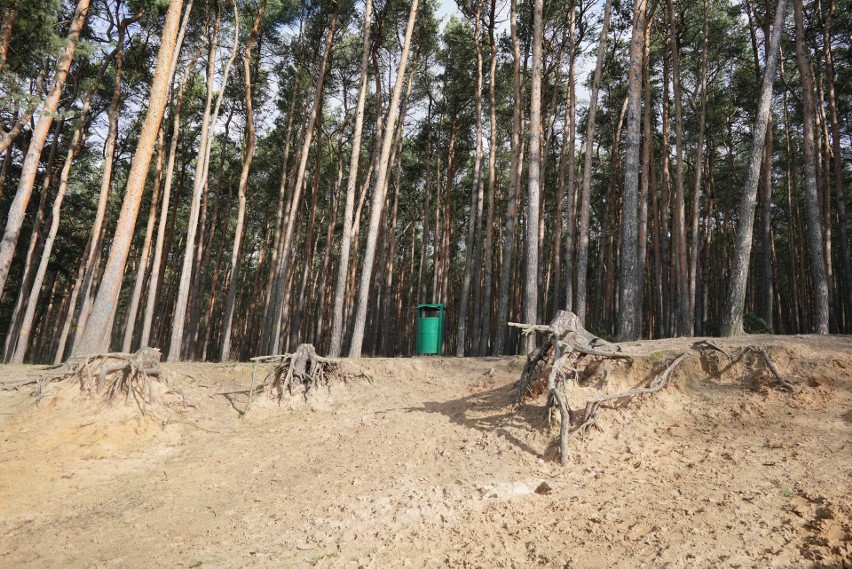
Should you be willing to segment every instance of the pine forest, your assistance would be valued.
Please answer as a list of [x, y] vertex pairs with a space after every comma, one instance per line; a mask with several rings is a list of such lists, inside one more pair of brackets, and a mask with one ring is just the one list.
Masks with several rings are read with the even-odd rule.
[[561, 310], [572, 311], [591, 333], [612, 340], [744, 334], [852, 334], [852, 242], [847, 211], [852, 193], [852, 2], [845, 0], [187, 0], [1, 0], [0, 13], [0, 348], [5, 363], [59, 363], [78, 355], [156, 347], [170, 360], [238, 360], [288, 352], [304, 342], [331, 356], [410, 355], [414, 351], [417, 304], [446, 304], [443, 352], [460, 356], [520, 354], [535, 344], [507, 323], [547, 323]]

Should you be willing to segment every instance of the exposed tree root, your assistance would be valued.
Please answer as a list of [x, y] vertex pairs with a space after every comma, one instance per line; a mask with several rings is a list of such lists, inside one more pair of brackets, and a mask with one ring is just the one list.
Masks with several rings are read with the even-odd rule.
[[546, 416], [550, 427], [556, 411], [560, 414], [560, 458], [562, 465], [567, 462], [570, 454], [568, 442], [573, 435], [583, 436], [588, 428], [592, 426], [599, 428], [596, 421], [600, 404], [607, 401], [632, 398], [637, 395], [657, 392], [667, 385], [675, 368], [685, 359], [688, 353], [683, 353], [645, 387], [635, 388], [625, 392], [589, 399], [586, 403], [582, 417], [576, 417], [563, 392], [579, 382], [579, 374], [575, 365], [581, 357], [590, 356], [601, 358], [631, 358], [632, 356], [621, 351], [620, 347], [599, 338], [588, 332], [575, 314], [561, 310], [549, 325], [527, 325], [511, 323], [509, 325], [520, 328], [526, 333], [546, 333], [547, 337], [539, 350], [529, 354], [520, 379], [517, 405], [521, 405], [527, 396], [536, 394], [536, 383], [547, 370], [547, 393]]
[[600, 429], [596, 422], [597, 415], [599, 407], [603, 402], [615, 400], [630, 399], [637, 395], [654, 393], [664, 388], [668, 383], [676, 367], [688, 356], [689, 352], [684, 352], [679, 356], [660, 374], [654, 377], [647, 387], [635, 388], [627, 391], [599, 397], [587, 400], [582, 419], [579, 425], [572, 429], [568, 436], [578, 434], [582, 437], [590, 426], [594, 426]]
[[50, 373], [45, 374], [37, 380], [40, 395], [44, 393], [46, 386], [53, 381], [60, 381], [72, 378], [79, 378], [81, 391], [91, 395], [100, 395], [108, 402], [112, 402], [123, 395], [126, 403], [132, 395], [143, 412], [151, 400], [153, 379], [163, 380], [159, 365], [161, 354], [157, 348], [144, 347], [133, 353], [111, 353], [93, 354], [71, 358], [64, 364]]
[[[320, 386], [330, 386], [332, 381], [337, 378], [345, 378], [340, 372], [340, 361], [319, 356], [312, 344], [300, 344], [293, 353], [255, 357], [251, 359], [252, 365], [252, 382], [244, 415], [248, 412], [257, 390], [264, 391], [275, 394], [279, 400], [283, 398], [285, 391], [292, 396], [295, 388], [302, 388], [306, 401], [313, 387]], [[262, 383], [258, 385], [258, 366], [273, 365]]]
[[766, 366], [769, 370], [773, 377], [777, 380], [780, 385], [779, 389], [787, 391], [793, 391], [793, 385], [783, 377], [769, 357], [765, 349], [752, 346], [748, 346], [747, 350], [752, 352], [761, 356]]
[[693, 347], [699, 350], [705, 347], [709, 347], [726, 355], [728, 359], [732, 362], [742, 359], [750, 353], [759, 357], [772, 377], [776, 380], [778, 384], [777, 389], [784, 391], [794, 391], [794, 385], [783, 377], [775, 365], [770, 358], [765, 348], [754, 346], [747, 346], [741, 350], [738, 356], [735, 355], [711, 341], [706, 339], [694, 342]]
[[[517, 407], [523, 405], [524, 401], [547, 393], [545, 409], [547, 425], [552, 428], [557, 412], [560, 417], [560, 458], [563, 465], [569, 460], [569, 441], [572, 436], [584, 437], [590, 427], [600, 428], [597, 421], [601, 405], [610, 401], [628, 401], [636, 396], [658, 392], [669, 384], [674, 372], [693, 351], [688, 349], [676, 357], [646, 385], [621, 392], [586, 399], [582, 414], [570, 409], [571, 387], [580, 386], [581, 378], [580, 373], [589, 366], [583, 364], [583, 359], [590, 356], [594, 362], [610, 358], [629, 358], [638, 357], [623, 352], [620, 347], [603, 340], [585, 330], [576, 314], [561, 310], [549, 325], [508, 324], [522, 330], [524, 334], [540, 333], [545, 335], [542, 346], [528, 355], [518, 383]], [[778, 389], [793, 391], [793, 385], [781, 375], [763, 347], [747, 346], [735, 353], [706, 338], [693, 342], [692, 347], [697, 353], [710, 349], [725, 355], [732, 363], [742, 361], [751, 366], [764, 366], [778, 384]], [[748, 359], [749, 354], [754, 354], [759, 359]]]

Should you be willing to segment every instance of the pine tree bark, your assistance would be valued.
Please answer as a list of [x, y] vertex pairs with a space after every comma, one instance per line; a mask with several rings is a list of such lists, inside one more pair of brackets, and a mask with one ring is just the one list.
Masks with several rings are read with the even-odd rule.
[[348, 357], [360, 357], [362, 348], [367, 313], [369, 293], [376, 250], [376, 246], [387, 184], [388, 162], [395, 132], [394, 127], [398, 112], [413, 31], [419, 0], [412, 1], [396, 79], [388, 112], [384, 135], [371, 208], [370, 224], [365, 251], [352, 339]]
[[[465, 247], [465, 261], [461, 294], [458, 307], [458, 318], [456, 342], [456, 356], [461, 357], [465, 356], [468, 306], [471, 286], [474, 259], [480, 262], [476, 249], [477, 233], [481, 237], [482, 193], [483, 189], [481, 168], [483, 155], [482, 138], [482, 104], [483, 60], [480, 45], [482, 0], [478, 0], [474, 18], [474, 41], [477, 60], [477, 80], [474, 88], [475, 116], [475, 150], [473, 170], [473, 186], [471, 192], [470, 212], [468, 218], [468, 229]], [[475, 310], [474, 321], [479, 314]], [[479, 286], [478, 281], [475, 286]]]
[[695, 177], [692, 198], [692, 210], [689, 267], [688, 307], [689, 325], [688, 334], [691, 336], [695, 335], [696, 323], [696, 299], [699, 264], [700, 240], [699, 228], [700, 208], [700, 198], [703, 185], [704, 154], [705, 138], [707, 88], [708, 78], [707, 64], [708, 52], [708, 34], [707, 1], [704, 0], [703, 7], [702, 49], [699, 85], [700, 84], [698, 131], [698, 137], [693, 168]]
[[[172, 132], [165, 172], [162, 202], [158, 224], [153, 259], [151, 265], [151, 275], [146, 296], [146, 304], [140, 340], [140, 346], [145, 347], [150, 345], [151, 339], [151, 330], [155, 311], [160, 293], [163, 266], [162, 260], [167, 241], [172, 241], [166, 238], [168, 223], [168, 217], [171, 201], [171, 191], [178, 143], [180, 139], [181, 121], [180, 116], [183, 99], [190, 73], [201, 54], [200, 49], [187, 65], [176, 92], [172, 109]], [[173, 78], [192, 6], [192, 0], [187, 5], [177, 43], [176, 52], [170, 72]]]
[[770, 49], [765, 66], [758, 104], [758, 111], [753, 131], [753, 137], [743, 195], [739, 210], [737, 231], [732, 271], [721, 326], [721, 336], [727, 336], [743, 334], [743, 315], [750, 253], [752, 247], [757, 188], [771, 106], [772, 93], [779, 54], [780, 42], [787, 0], [778, 0], [770, 43]]
[[77, 355], [108, 351], [110, 342], [112, 315], [116, 308], [124, 271], [154, 146], [168, 99], [172, 58], [176, 57], [175, 49], [183, 0], [170, 0], [166, 16], [151, 89], [148, 108], [128, 175], [128, 181], [121, 210], [101, 284], [92, 312], [80, 342], [74, 349]]
[[[533, 0], [533, 25], [531, 86], [529, 150], [530, 154], [528, 173], [529, 182], [525, 235], [524, 321], [529, 324], [536, 324], [538, 316], [538, 282], [539, 226], [541, 190], [541, 112], [542, 72], [543, 0]], [[536, 336], [530, 333], [526, 340], [526, 349], [529, 353], [535, 349]]]
[[359, 166], [368, 78], [370, 50], [370, 33], [372, 25], [372, 0], [366, 0], [364, 19], [364, 34], [361, 64], [361, 74], [352, 145], [346, 192], [343, 228], [340, 247], [340, 255], [337, 278], [335, 286], [331, 341], [329, 351], [330, 356], [337, 357], [341, 354], [344, 324], [343, 311], [346, 294], [346, 281], [349, 269], [350, 254], [352, 249], [354, 205]]
[[808, 227], [807, 229], [811, 263], [811, 277], [813, 288], [814, 318], [813, 332], [827, 335], [829, 326], [829, 298], [825, 251], [823, 247], [823, 233], [817, 192], [816, 149], [816, 110], [813, 73], [811, 68], [805, 34], [802, 0], [793, 0], [796, 29], [796, 58], [802, 85], [803, 137], [803, 168], [805, 199]]
[[503, 240], [503, 251], [498, 296], [497, 327], [494, 348], [495, 355], [504, 355], [508, 331], [508, 322], [514, 249], [518, 224], [520, 179], [523, 166], [524, 145], [523, 140], [523, 110], [520, 66], [521, 62], [520, 46], [517, 27], [518, 21], [517, 0], [510, 0], [510, 28], [513, 50], [513, 97], [514, 103], [511, 139], [511, 166], [509, 190], [507, 201], [506, 219]]
[[7, 220], [0, 246], [0, 300], [2, 300], [9, 271], [37, 173], [42, 150], [54, 118], [73, 58], [79, 37], [85, 22], [89, 6], [89, 0], [79, 0], [70, 26], [64, 50], [58, 62], [50, 90], [45, 100], [37, 123], [32, 133], [32, 137], [22, 167], [17, 190], [7, 214]]
[[245, 143], [244, 158], [238, 190], [238, 210], [231, 261], [231, 272], [222, 333], [220, 361], [227, 361], [230, 357], [231, 330], [232, 326], [238, 274], [238, 263], [244, 225], [246, 202], [246, 192], [248, 185], [248, 178], [254, 155], [256, 140], [252, 99], [251, 66], [252, 50], [257, 41], [260, 22], [266, 6], [266, 0], [262, 0], [253, 23], [250, 37], [245, 46], [243, 61], [243, 68], [246, 112]]
[[222, 99], [227, 86], [230, 70], [238, 52], [239, 44], [239, 10], [234, 0], [234, 34], [232, 50], [223, 72], [222, 83], [212, 115], [209, 112], [215, 66], [216, 52], [220, 13], [217, 11], [217, 19], [214, 25], [214, 38], [211, 42], [211, 49], [208, 55], [208, 67], [207, 100], [205, 104], [205, 115], [203, 119], [199, 151], [195, 174], [193, 193], [190, 209], [183, 261], [172, 325], [172, 331], [167, 361], [180, 361], [184, 347], [183, 343], [193, 270], [195, 262], [196, 240], [201, 210], [201, 200], [206, 188], [213, 135]]
[[317, 84], [313, 100], [312, 110], [305, 129], [300, 157], [289, 208], [281, 243], [281, 255], [277, 272], [277, 280], [273, 288], [273, 294], [267, 312], [265, 344], [260, 347], [267, 354], [277, 353], [282, 337], [282, 324], [283, 314], [289, 302], [288, 293], [292, 275], [290, 269], [291, 259], [293, 255], [292, 246], [296, 218], [304, 184], [309, 152], [322, 103], [327, 67], [331, 52], [341, 6], [342, 5], [338, 3], [330, 25], [317, 75]]
[[589, 235], [592, 163], [592, 155], [595, 133], [595, 123], [602, 72], [606, 49], [607, 36], [609, 28], [612, 0], [607, 0], [604, 7], [603, 22], [599, 42], [597, 58], [587, 116], [587, 122], [585, 142], [585, 150], [582, 185], [580, 200], [580, 215], [578, 253], [576, 281], [576, 314], [584, 325], [586, 317]]
[[[846, 213], [846, 199], [844, 189], [844, 181], [840, 123], [835, 85], [835, 77], [834, 60], [832, 48], [831, 20], [835, 14], [836, 8], [833, 0], [828, 0], [829, 7], [823, 17], [823, 51], [825, 67], [826, 89], [831, 130], [831, 144], [833, 159], [833, 177], [837, 208], [838, 225], [840, 236], [840, 261], [841, 273], [844, 283], [852, 283], [852, 260], [850, 260], [850, 251], [848, 227], [848, 219]], [[843, 314], [838, 314], [838, 319], [842, 322], [841, 332], [849, 333], [852, 328], [852, 286], [841, 286], [842, 290]]]
[[680, 46], [678, 36], [678, 22], [673, 0], [667, 0], [669, 25], [669, 48], [672, 60], [672, 94], [674, 99], [675, 117], [675, 166], [672, 240], [675, 272], [676, 334], [680, 336], [690, 335], [689, 290], [684, 181], [684, 164], [683, 149], [684, 143], [683, 120], [683, 107], [680, 68]]
[[496, 0], [491, 0], [489, 27], [490, 65], [489, 76], [489, 124], [490, 130], [488, 172], [488, 187], [485, 247], [482, 261], [484, 268], [482, 283], [483, 294], [481, 318], [479, 325], [479, 355], [488, 355], [488, 348], [491, 341], [492, 287], [493, 276], [495, 208], [496, 168], [497, 136], [496, 99], [496, 79], [497, 53], [495, 37], [496, 13]]
[[74, 160], [82, 150], [85, 145], [87, 120], [93, 97], [115, 52], [105, 58], [93, 87], [89, 91], [84, 99], [77, 126], [73, 134], [60, 175], [59, 183], [51, 212], [50, 225], [34, 280], [29, 290], [25, 313], [22, 320], [13, 354], [9, 363], [18, 364], [23, 363], [29, 349], [38, 300], [44, 281], [59, 226], [61, 207], [67, 191], [70, 170]]
[[638, 269], [638, 199], [641, 143], [641, 119], [642, 77], [646, 8], [646, 0], [634, 0], [633, 29], [629, 54], [627, 124], [625, 147], [624, 191], [622, 198], [622, 217], [621, 248], [619, 272], [619, 306], [617, 322], [617, 338], [621, 341], [638, 339], [640, 330], [639, 311], [637, 306], [641, 301], [637, 296], [639, 279], [643, 278]]

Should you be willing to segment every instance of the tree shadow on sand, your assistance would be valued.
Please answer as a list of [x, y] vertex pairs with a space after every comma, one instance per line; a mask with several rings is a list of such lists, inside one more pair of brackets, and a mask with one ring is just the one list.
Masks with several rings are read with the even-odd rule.
[[518, 391], [515, 383], [508, 385], [503, 385], [482, 391], [477, 391], [461, 398], [439, 401], [424, 402], [422, 406], [405, 408], [405, 412], [419, 412], [434, 413], [446, 416], [450, 421], [458, 425], [485, 433], [491, 433], [500, 435], [523, 451], [537, 458], [550, 458], [550, 446], [542, 453], [517, 435], [527, 432], [532, 436], [546, 427], [545, 416], [545, 407], [534, 402], [528, 402], [518, 408], [516, 404]]

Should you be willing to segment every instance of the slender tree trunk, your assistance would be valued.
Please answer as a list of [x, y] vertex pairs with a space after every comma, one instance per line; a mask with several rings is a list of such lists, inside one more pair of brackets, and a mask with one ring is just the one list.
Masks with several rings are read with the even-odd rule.
[[90, 0], [79, 0], [72, 19], [64, 50], [58, 62], [52, 85], [46, 98], [38, 121], [32, 133], [32, 137], [24, 161], [18, 183], [18, 188], [7, 215], [7, 220], [0, 247], [0, 300], [2, 300], [10, 267], [36, 177], [42, 150], [55, 115], [68, 74], [79, 37], [86, 19]]
[[494, 245], [496, 168], [497, 136], [496, 103], [496, 77], [497, 55], [495, 36], [496, 14], [496, 0], [492, 0], [489, 24], [490, 67], [489, 74], [489, 124], [490, 130], [488, 172], [488, 202], [486, 220], [486, 234], [483, 260], [484, 270], [482, 283], [483, 297], [481, 319], [479, 325], [479, 355], [487, 355], [491, 337], [492, 290], [494, 249]]
[[672, 61], [672, 94], [674, 98], [675, 116], [675, 144], [674, 213], [672, 237], [674, 252], [676, 303], [676, 333], [680, 336], [688, 336], [690, 332], [689, 297], [688, 291], [689, 287], [685, 205], [683, 144], [684, 146], [682, 95], [680, 69], [680, 45], [678, 39], [678, 20], [672, 0], [667, 0], [669, 23], [669, 42]]
[[287, 292], [289, 288], [291, 259], [293, 254], [291, 249], [296, 217], [303, 189], [308, 157], [323, 98], [323, 92], [326, 75], [326, 70], [332, 47], [341, 6], [338, 2], [326, 40], [324, 51], [317, 75], [317, 83], [311, 112], [303, 140], [301, 155], [282, 240], [282, 252], [279, 263], [277, 279], [268, 311], [267, 330], [267, 344], [261, 348], [267, 353], [276, 353], [282, 337], [282, 313], [289, 301]]
[[362, 346], [367, 313], [367, 306], [375, 256], [376, 246], [387, 184], [388, 161], [394, 137], [394, 126], [400, 102], [403, 81], [404, 81], [412, 35], [419, 1], [413, 0], [410, 8], [409, 17], [398, 70], [387, 117], [382, 148], [371, 207], [370, 226], [365, 251], [352, 340], [348, 357], [360, 357]]
[[689, 324], [689, 336], [695, 335], [696, 307], [696, 298], [699, 262], [700, 240], [699, 228], [700, 208], [700, 198], [703, 181], [704, 153], [705, 137], [707, 86], [708, 80], [707, 73], [708, 37], [707, 0], [703, 1], [703, 11], [702, 52], [701, 58], [699, 116], [698, 137], [694, 162], [695, 181], [693, 190], [692, 203], [691, 235], [689, 263], [689, 304], [688, 308]]
[[[171, 200], [171, 192], [177, 147], [180, 137], [181, 124], [180, 115], [183, 98], [189, 75], [201, 52], [199, 51], [186, 68], [182, 79], [177, 90], [172, 110], [172, 132], [164, 182], [162, 203], [157, 230], [157, 234], [151, 268], [151, 276], [146, 297], [146, 305], [140, 342], [140, 346], [149, 346], [154, 314], [162, 283], [163, 254], [167, 247], [166, 242], [171, 243], [171, 238], [166, 238], [168, 223], [168, 216]], [[177, 45], [178, 47], [172, 66], [174, 72], [192, 4], [191, 0], [187, 7]]]
[[[81, 290], [80, 306], [73, 340], [75, 344], [79, 341], [89, 317], [97, 288], [93, 286], [95, 273], [100, 265], [105, 228], [104, 223], [112, 184], [116, 145], [120, 112], [121, 87], [124, 53], [124, 34], [129, 23], [141, 17], [141, 13], [129, 20], [124, 20], [120, 23], [118, 33], [119, 39], [117, 49], [115, 74], [112, 97], [108, 113], [108, 130], [105, 145], [100, 191], [88, 249], [84, 254], [85, 270]], [[77, 309], [73, 304], [68, 317]]]
[[816, 169], [816, 134], [815, 129], [816, 117], [813, 74], [811, 69], [805, 35], [802, 0], [793, 0], [796, 29], [796, 57], [802, 83], [803, 129], [803, 159], [805, 200], [808, 225], [808, 238], [811, 262], [811, 278], [813, 285], [815, 319], [813, 331], [819, 334], [827, 334], [829, 326], [829, 297], [825, 255], [823, 247], [823, 234], [819, 211]]
[[[340, 258], [334, 296], [334, 303], [332, 325], [332, 332], [329, 355], [336, 357], [342, 353], [342, 344], [344, 323], [343, 312], [350, 255], [352, 249], [354, 204], [358, 173], [368, 78], [370, 47], [370, 33], [372, 25], [372, 0], [366, 0], [364, 19], [364, 35], [361, 64], [361, 74], [351, 154], [347, 184], [342, 237], [340, 247]], [[428, 198], [426, 207], [428, 211]]]
[[266, 0], [262, 0], [253, 23], [250, 37], [246, 44], [244, 53], [243, 62], [246, 114], [245, 146], [243, 163], [238, 191], [238, 210], [231, 261], [231, 272], [223, 326], [222, 339], [221, 361], [227, 361], [230, 357], [230, 342], [238, 273], [238, 264], [245, 216], [246, 200], [246, 192], [248, 185], [248, 178], [254, 154], [256, 139], [252, 101], [251, 64], [253, 47], [257, 41], [259, 27], [266, 5]]
[[[67, 189], [70, 170], [73, 162], [84, 147], [86, 136], [85, 130], [92, 100], [95, 93], [112, 58], [111, 54], [105, 60], [101, 67], [94, 85], [89, 91], [83, 102], [77, 127], [74, 132], [60, 175], [59, 184], [52, 208], [51, 215], [51, 224], [45, 241], [39, 265], [29, 292], [29, 296], [14, 351], [10, 363], [19, 364], [23, 363], [28, 351], [30, 342], [30, 333], [33, 329], [33, 325], [39, 298], [59, 226], [61, 208]], [[43, 192], [48, 192], [46, 187]]]
[[575, 311], [581, 322], [585, 323], [586, 314], [587, 294], [588, 252], [589, 246], [589, 225], [591, 190], [592, 162], [592, 152], [594, 143], [595, 127], [595, 122], [603, 65], [606, 52], [606, 43], [610, 20], [611, 6], [611, 0], [606, 0], [600, 37], [596, 64], [587, 116], [587, 121], [583, 175], [580, 203], [580, 219], [577, 270], [576, 307]]
[[[645, 288], [647, 269], [648, 220], [648, 203], [651, 190], [651, 181], [654, 177], [653, 160], [653, 143], [650, 74], [650, 60], [651, 28], [656, 7], [655, 1], [650, 9], [645, 22], [642, 75], [642, 93], [644, 98], [643, 121], [643, 144], [641, 164], [641, 181], [639, 200], [638, 259], [638, 270], [639, 276], [636, 280], [637, 291], [636, 295], [637, 303], [638, 336], [642, 337], [644, 333], [643, 326], [645, 319]], [[650, 337], [653, 333], [653, 326], [646, 326]]]
[[100, 288], [84, 333], [79, 344], [74, 348], [77, 355], [101, 352], [109, 350], [111, 316], [117, 305], [124, 271], [154, 146], [168, 99], [172, 58], [176, 57], [175, 48], [183, 0], [170, 0], [165, 21], [152, 84], [147, 113], [139, 135], [139, 139], [129, 173], [121, 211]]
[[[45, 167], [45, 175], [43, 181], [29, 242], [24, 258], [21, 282], [13, 311], [10, 320], [10, 324], [3, 350], [3, 361], [11, 360], [15, 347], [15, 341], [19, 333], [35, 274], [33, 268], [35, 262], [38, 247], [43, 244], [45, 236], [43, 226], [47, 206], [47, 202], [54, 177], [54, 165], [65, 120], [62, 116], [54, 127], [53, 138]], [[75, 94], [71, 99], [76, 98], [76, 85]]]
[[[480, 45], [482, 0], [479, 0], [474, 16], [474, 39], [477, 61], [477, 79], [474, 92], [475, 110], [475, 150], [473, 170], [473, 186], [471, 192], [470, 212], [468, 218], [468, 229], [465, 247], [465, 261], [462, 288], [458, 308], [458, 321], [456, 343], [456, 356], [463, 357], [465, 353], [468, 302], [470, 293], [474, 258], [480, 263], [476, 242], [477, 236], [481, 237], [482, 195], [483, 190], [481, 168], [483, 155], [482, 138], [482, 106], [483, 60]], [[474, 322], [477, 322], [478, 310], [474, 310]], [[480, 282], [476, 282], [474, 286], [478, 288]]]
[[732, 271], [722, 320], [721, 333], [724, 336], [743, 334], [743, 313], [748, 272], [749, 258], [752, 244], [757, 188], [769, 117], [771, 101], [783, 24], [787, 4], [786, 0], [778, 0], [770, 44], [770, 49], [764, 69], [764, 74], [760, 91], [758, 108], [743, 195], [740, 205]]
[[517, 0], [511, 0], [510, 28], [513, 48], [513, 96], [514, 104], [511, 143], [511, 166], [509, 192], [507, 199], [507, 206], [500, 280], [498, 294], [497, 326], [494, 349], [496, 355], [504, 355], [508, 331], [508, 323], [511, 288], [512, 264], [516, 235], [516, 228], [518, 223], [520, 178], [523, 167], [523, 159], [524, 149], [522, 132], [523, 128], [523, 103], [520, 68], [521, 61], [520, 46], [517, 27], [518, 25]]
[[[529, 150], [530, 154], [529, 167], [529, 184], [526, 223], [524, 295], [524, 321], [529, 324], [537, 324], [538, 312], [538, 281], [539, 229], [541, 182], [541, 93], [542, 72], [543, 0], [533, 0], [533, 25], [532, 56], [533, 60], [531, 80], [530, 121]], [[534, 334], [529, 334], [526, 341], [526, 352], [535, 350], [536, 339]]]
[[[850, 261], [850, 250], [848, 228], [848, 219], [846, 213], [846, 199], [844, 189], [844, 164], [842, 155], [840, 121], [838, 113], [835, 81], [834, 60], [832, 50], [832, 37], [830, 29], [831, 19], [835, 11], [835, 6], [833, 0], [828, 0], [829, 7], [828, 12], [823, 19], [823, 52], [825, 63], [826, 86], [831, 130], [831, 144], [833, 159], [833, 177], [837, 207], [838, 224], [840, 236], [840, 259], [841, 273], [844, 283], [852, 283], [852, 261]], [[841, 286], [842, 291], [843, 311], [839, 311], [838, 317], [842, 324], [841, 331], [849, 334], [852, 318], [852, 286]]]
[[234, 34], [232, 51], [223, 71], [222, 83], [211, 118], [209, 111], [215, 66], [218, 29], [221, 15], [218, 11], [210, 51], [208, 55], [208, 85], [199, 151], [196, 167], [192, 200], [190, 210], [183, 263], [178, 289], [169, 350], [167, 360], [176, 361], [181, 358], [188, 305], [195, 258], [195, 242], [198, 230], [202, 195], [206, 187], [209, 162], [212, 146], [211, 129], [215, 135], [215, 127], [223, 95], [227, 86], [231, 66], [237, 55], [239, 44], [239, 11], [235, 0], [234, 1]]
[[133, 339], [138, 311], [141, 300], [141, 295], [147, 271], [156, 216], [159, 203], [162, 180], [163, 154], [165, 149], [164, 130], [161, 127], [157, 147], [157, 155], [155, 169], [155, 178], [145, 235], [138, 265], [133, 289], [127, 314], [127, 320], [123, 339], [122, 352], [130, 353]]

